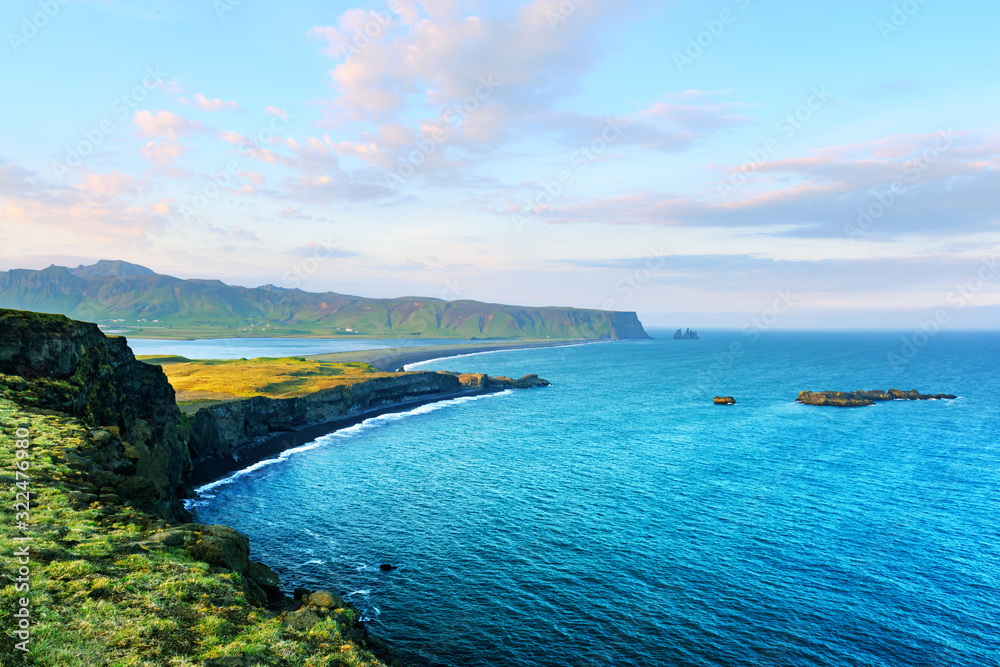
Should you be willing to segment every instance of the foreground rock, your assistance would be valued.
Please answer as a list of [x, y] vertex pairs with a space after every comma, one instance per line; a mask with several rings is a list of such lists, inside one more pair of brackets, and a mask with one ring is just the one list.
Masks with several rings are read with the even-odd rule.
[[719, 405], [735, 405], [736, 401], [734, 397], [730, 396], [723, 397], [717, 396], [714, 399], [714, 404]]
[[89, 447], [65, 455], [68, 465], [86, 476], [89, 484], [106, 501], [127, 500], [131, 506], [174, 520], [189, 520], [180, 502], [192, 462], [183, 434], [183, 418], [176, 405], [174, 391], [160, 367], [150, 366], [135, 359], [124, 338], [107, 338], [95, 324], [75, 321], [62, 316], [0, 309], [0, 385], [20, 403], [77, 416], [92, 427]]
[[827, 391], [821, 392], [802, 391], [796, 401], [807, 405], [841, 407], [863, 407], [873, 405], [877, 402], [882, 402], [898, 400], [955, 400], [957, 396], [949, 394], [922, 394], [916, 390], [904, 391], [892, 389], [886, 391], [879, 390], [846, 392]]

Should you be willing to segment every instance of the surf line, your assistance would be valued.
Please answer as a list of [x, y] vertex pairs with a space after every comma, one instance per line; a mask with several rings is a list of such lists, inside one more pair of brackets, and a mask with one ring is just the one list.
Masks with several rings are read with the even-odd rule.
[[349, 437], [378, 426], [395, 422], [408, 417], [432, 412], [443, 408], [456, 406], [481, 399], [512, 394], [514, 390], [508, 389], [503, 391], [452, 398], [431, 402], [403, 411], [388, 412], [370, 417], [352, 425], [337, 429], [319, 437], [305, 444], [285, 450], [275, 456], [258, 461], [247, 467], [233, 472], [221, 478], [194, 488], [195, 497], [183, 501], [187, 507], [195, 506], [204, 500], [211, 497], [203, 494], [219, 487], [230, 484], [244, 476], [271, 465], [286, 461], [292, 456], [335, 442], [339, 439]]
[[587, 342], [555, 345], [544, 347], [536, 347], [514, 348], [473, 352], [461, 354], [451, 355], [410, 363], [403, 366], [403, 371], [411, 371], [414, 367], [426, 364], [452, 359], [482, 355], [498, 353], [540, 350], [549, 350], [570, 347], [577, 347], [581, 346], [616, 342], [611, 340], [596, 340]]

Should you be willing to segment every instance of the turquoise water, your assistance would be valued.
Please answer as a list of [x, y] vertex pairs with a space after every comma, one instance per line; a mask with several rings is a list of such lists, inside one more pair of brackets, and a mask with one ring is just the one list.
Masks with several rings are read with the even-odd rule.
[[[770, 333], [755, 341], [737, 332], [715, 331], [700, 341], [653, 340], [479, 355], [433, 363], [433, 367], [513, 375], [534, 372], [554, 382], [550, 388], [441, 403], [372, 421], [320, 439], [310, 448], [211, 488], [194, 508], [200, 521], [227, 523], [253, 536], [254, 557], [270, 563], [289, 586], [326, 588], [342, 594], [371, 617], [370, 627], [412, 665], [893, 665], [1000, 665], [1000, 379], [1000, 335], [941, 332], [900, 368], [887, 358], [901, 347], [901, 334]], [[799, 390], [895, 388], [958, 394], [957, 401], [896, 402], [858, 409], [816, 408], [793, 403]], [[734, 407], [713, 406], [716, 393], [736, 396]], [[377, 570], [384, 561], [400, 566], [391, 573]], [[742, 353], [729, 358], [734, 341], [743, 344]]]

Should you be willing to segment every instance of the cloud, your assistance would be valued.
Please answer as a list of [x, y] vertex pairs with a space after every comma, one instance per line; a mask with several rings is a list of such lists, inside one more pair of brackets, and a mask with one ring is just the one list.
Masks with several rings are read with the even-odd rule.
[[283, 108], [275, 106], [266, 106], [265, 109], [265, 113], [270, 116], [275, 116], [280, 118], [283, 120], [289, 120], [289, 115]]
[[239, 226], [233, 226], [226, 228], [222, 228], [206, 223], [208, 230], [216, 236], [223, 242], [232, 242], [239, 241], [257, 244], [262, 243], [262, 241], [254, 230], [249, 229]]
[[866, 238], [877, 240], [917, 235], [992, 232], [1000, 230], [1000, 215], [995, 206], [995, 194], [1000, 188], [1000, 159], [995, 151], [1000, 144], [998, 137], [982, 138], [953, 133], [949, 134], [893, 136], [869, 143], [825, 148], [805, 156], [763, 162], [749, 167], [736, 165], [726, 168], [714, 188], [701, 197], [653, 192], [635, 192], [602, 199], [590, 199], [540, 211], [538, 217], [554, 223], [597, 222], [667, 226], [747, 227], [766, 234], [812, 238]]
[[79, 188], [88, 194], [115, 197], [123, 193], [136, 194], [142, 189], [148, 188], [149, 182], [144, 179], [137, 179], [133, 176], [116, 171], [101, 174], [91, 173], [86, 176], [83, 183]]
[[386, 186], [353, 180], [342, 173], [337, 173], [332, 176], [325, 173], [316, 175], [303, 175], [284, 179], [285, 196], [297, 201], [328, 204], [334, 201], [357, 202], [376, 200], [392, 196], [395, 192]]
[[161, 233], [169, 223], [163, 216], [150, 212], [140, 204], [126, 201], [126, 197], [140, 195], [149, 185], [147, 181], [114, 171], [102, 174], [88, 173], [84, 175], [80, 184], [75, 186], [53, 184], [33, 172], [24, 169], [0, 156], [0, 203], [7, 218], [18, 220], [21, 225], [15, 231], [28, 231], [31, 238], [39, 238], [39, 234], [54, 234], [50, 238], [81, 247], [95, 243], [148, 243], [150, 234]]
[[169, 111], [152, 112], [147, 110], [139, 110], [134, 114], [133, 119], [140, 136], [151, 137], [166, 137], [172, 139], [204, 129], [204, 125], [197, 121], [190, 120]]
[[240, 111], [239, 105], [234, 101], [224, 101], [220, 99], [209, 99], [199, 93], [194, 95], [192, 101], [182, 96], [177, 100], [182, 104], [190, 106], [195, 106], [207, 112], [215, 112], [227, 110], [234, 111]]
[[161, 142], [151, 141], [141, 148], [141, 153], [143, 157], [159, 167], [166, 167], [171, 165], [173, 161], [181, 156], [187, 150], [174, 138], [170, 138]]
[[345, 250], [334, 244], [319, 243], [310, 241], [303, 245], [293, 248], [290, 252], [293, 256], [315, 258], [347, 258], [360, 256], [354, 252]]

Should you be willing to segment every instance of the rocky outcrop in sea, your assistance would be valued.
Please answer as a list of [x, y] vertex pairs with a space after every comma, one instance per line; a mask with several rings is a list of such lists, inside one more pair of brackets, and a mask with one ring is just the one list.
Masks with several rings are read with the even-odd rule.
[[900, 400], [955, 400], [957, 396], [949, 394], [923, 394], [915, 390], [903, 391], [892, 389], [887, 391], [876, 390], [848, 392], [830, 391], [815, 392], [805, 391], [800, 393], [796, 401], [804, 404], [818, 406], [849, 407], [863, 407], [873, 405], [877, 402]]

